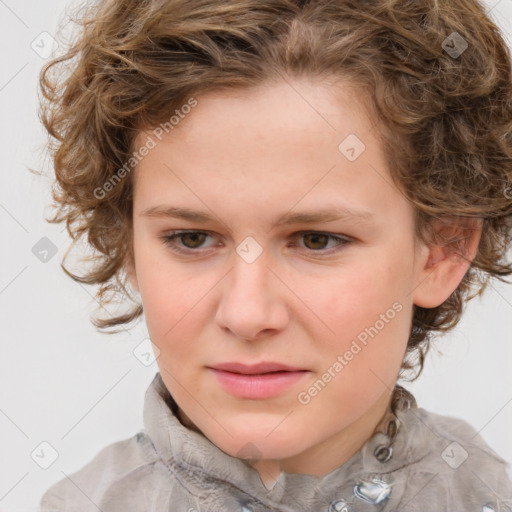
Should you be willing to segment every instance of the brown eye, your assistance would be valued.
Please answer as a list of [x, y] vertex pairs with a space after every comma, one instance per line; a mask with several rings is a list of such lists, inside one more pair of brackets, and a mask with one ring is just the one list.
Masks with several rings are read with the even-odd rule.
[[198, 232], [193, 232], [189, 233], [185, 233], [177, 236], [182, 241], [184, 246], [190, 249], [194, 249], [200, 247], [204, 242], [205, 236], [208, 236], [204, 233]]
[[176, 231], [160, 237], [163, 243], [173, 251], [180, 254], [191, 254], [206, 250], [209, 247], [203, 247], [206, 238], [211, 236], [208, 232], [194, 231]]
[[[197, 231], [174, 231], [160, 237], [163, 243], [174, 252], [181, 255], [202, 255], [214, 249], [215, 245], [205, 245], [206, 239], [213, 236], [209, 232]], [[330, 255], [342, 249], [353, 242], [352, 239], [334, 234], [318, 232], [303, 232], [295, 234], [294, 238], [304, 239], [303, 245], [292, 245], [310, 253], [317, 253], [318, 256]]]
[[330, 236], [320, 233], [312, 233], [303, 235], [304, 241], [305, 241], [305, 245], [308, 249], [315, 250], [320, 250], [324, 249], [328, 243]]
[[327, 255], [343, 250], [344, 246], [351, 244], [353, 240], [349, 238], [333, 234], [320, 232], [300, 232], [295, 235], [301, 240], [301, 243], [297, 246], [310, 253], [318, 253], [318, 256]]

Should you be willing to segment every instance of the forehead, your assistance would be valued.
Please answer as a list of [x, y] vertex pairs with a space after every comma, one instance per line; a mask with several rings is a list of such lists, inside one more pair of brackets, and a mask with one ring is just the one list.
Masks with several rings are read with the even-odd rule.
[[[174, 116], [173, 127], [163, 121], [160, 125], [160, 133], [152, 134], [161, 142], [178, 144], [183, 147], [194, 146], [197, 151], [203, 148], [208, 155], [213, 147], [230, 145], [229, 157], [242, 148], [249, 149], [257, 143], [263, 144], [266, 152], [281, 148], [283, 154], [288, 148], [282, 148], [284, 140], [293, 144], [301, 137], [301, 147], [308, 148], [323, 142], [330, 145], [343, 137], [348, 129], [363, 139], [369, 136], [373, 130], [374, 121], [368, 114], [369, 101], [348, 82], [340, 82], [334, 87], [309, 79], [289, 81], [266, 82], [256, 87], [214, 90], [202, 94], [195, 98], [197, 105], [192, 109], [188, 108], [185, 115]], [[142, 143], [151, 130], [139, 133], [137, 142]], [[287, 157], [291, 158], [298, 148], [293, 146]], [[201, 157], [201, 151], [189, 157]]]
[[296, 205], [309, 210], [320, 205], [333, 207], [337, 205], [376, 213], [397, 205], [397, 200], [405, 200], [393, 184], [384, 160], [377, 132], [365, 106], [365, 99], [349, 86], [332, 88], [308, 81], [295, 81], [261, 85], [256, 88], [209, 92], [196, 98], [197, 104], [189, 114], [182, 116], [178, 125], [166, 130], [146, 130], [138, 134], [135, 149], [152, 139], [156, 144], [138, 164], [135, 173], [135, 203], [140, 211], [154, 205], [179, 202], [173, 206], [196, 205], [204, 210], [207, 203], [233, 217], [250, 207], [258, 209], [262, 217], [266, 212], [275, 214], [289, 210]]

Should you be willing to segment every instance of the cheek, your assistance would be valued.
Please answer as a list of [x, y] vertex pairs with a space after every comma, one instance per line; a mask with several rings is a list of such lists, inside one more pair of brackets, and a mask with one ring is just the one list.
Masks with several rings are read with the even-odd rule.
[[[386, 307], [370, 306], [362, 303], [358, 313], [354, 315], [338, 315], [337, 333], [336, 342], [323, 346], [321, 374], [314, 377], [328, 383], [322, 393], [322, 398], [315, 403], [315, 413], [321, 414], [331, 406], [331, 413], [334, 423], [343, 417], [348, 420], [356, 418], [363, 413], [385, 393], [391, 391], [395, 385], [403, 359], [410, 330], [409, 318], [411, 311], [396, 300], [395, 304], [384, 302]], [[336, 375], [333, 379], [329, 373]], [[332, 409], [332, 403], [337, 406]]]
[[165, 245], [158, 239], [157, 234], [141, 229], [135, 232], [135, 249], [136, 269], [138, 285], [144, 310], [144, 315], [150, 331], [158, 332], [158, 337], [161, 337], [179, 321], [191, 308], [193, 304], [193, 280], [176, 265], [166, 251]]
[[[315, 316], [315, 326], [311, 324], [311, 336], [317, 340], [323, 339], [321, 345], [317, 345], [323, 355], [328, 367], [336, 361], [339, 355], [346, 356], [345, 382], [367, 382], [371, 380], [380, 386], [377, 375], [385, 382], [392, 386], [402, 361], [410, 331], [410, 320], [412, 313], [411, 299], [407, 300], [408, 282], [402, 271], [407, 262], [394, 258], [391, 250], [391, 257], [377, 259], [375, 255], [367, 260], [360, 260], [357, 265], [349, 265], [330, 279], [327, 287], [325, 280], [308, 282], [309, 288], [307, 305], [319, 316], [320, 324]], [[326, 333], [325, 324], [329, 327], [331, 335], [319, 335], [319, 329]], [[338, 379], [340, 384], [344, 379]]]
[[215, 284], [220, 278], [216, 275], [210, 275], [206, 272], [191, 272], [161, 256], [157, 258], [140, 259], [138, 271], [139, 288], [143, 306], [146, 325], [150, 337], [160, 351], [157, 362], [162, 371], [163, 367], [173, 375], [180, 375], [191, 370], [192, 366], [183, 365], [183, 361], [202, 360], [201, 345], [194, 341], [202, 339], [202, 333], [207, 320], [210, 295], [208, 291], [214, 288]]
[[158, 345], [161, 351], [167, 346], [169, 341], [175, 337], [177, 332], [183, 329], [184, 320], [193, 312], [193, 306], [198, 301], [197, 295], [200, 290], [194, 291], [194, 281], [176, 269], [169, 268], [163, 257], [156, 258], [148, 254], [141, 254], [137, 262], [137, 279], [147, 328], [152, 340]]
[[328, 280], [314, 281], [308, 280], [307, 285], [303, 290], [302, 296], [307, 297], [306, 303], [330, 329], [338, 339], [345, 339], [356, 336], [363, 329], [379, 319], [379, 315], [384, 313], [392, 306], [395, 301], [401, 301], [400, 284], [389, 268], [385, 272], [382, 266], [372, 262], [368, 264], [362, 263], [356, 266], [352, 265], [346, 269], [340, 268], [339, 272], [331, 276]]
[[147, 330], [152, 341], [159, 348], [159, 354], [156, 360], [160, 373], [172, 395], [181, 403], [186, 403], [189, 397], [187, 393], [183, 394], [181, 386], [185, 386], [189, 393], [195, 394], [199, 392], [194, 378], [195, 366], [202, 356], [200, 347], [193, 341], [200, 338], [201, 322], [198, 318], [200, 307], [199, 299], [186, 291], [191, 288], [185, 280], [164, 281], [160, 279], [152, 279], [146, 281], [144, 290], [143, 303]]
[[197, 322], [193, 323], [193, 317], [198, 314], [195, 305], [200, 299], [198, 290], [194, 293], [188, 280], [180, 279], [171, 279], [161, 276], [152, 276], [151, 278], [144, 280], [141, 289], [141, 295], [147, 327], [153, 338], [161, 343], [167, 344], [173, 339], [182, 334], [186, 328], [194, 330], [194, 324], [197, 329]]

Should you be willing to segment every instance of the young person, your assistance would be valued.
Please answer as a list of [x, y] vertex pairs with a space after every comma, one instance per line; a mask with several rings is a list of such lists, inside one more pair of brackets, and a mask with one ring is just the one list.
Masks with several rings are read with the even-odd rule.
[[57, 182], [53, 197], [59, 209], [52, 222], [65, 221], [74, 239], [84, 236], [97, 253], [96, 267], [75, 279], [98, 284], [105, 304], [120, 292], [136, 302], [133, 309], [113, 319], [95, 319], [102, 330], [143, 317], [157, 352], [158, 371], [146, 394], [143, 432], [104, 448], [82, 469], [51, 487], [40, 502], [42, 510], [116, 511], [143, 510], [202, 511], [499, 511], [512, 504], [512, 487], [504, 462], [465, 421], [425, 411], [397, 381], [414, 370], [418, 376], [433, 334], [454, 328], [468, 299], [482, 291], [489, 278], [503, 278], [512, 272], [505, 255], [511, 240], [512, 187], [512, 89], [509, 51], [498, 30], [475, 0], [258, 1], [101, 0], [88, 8], [68, 52], [46, 65], [41, 74], [43, 123], [54, 140], [52, 152]]

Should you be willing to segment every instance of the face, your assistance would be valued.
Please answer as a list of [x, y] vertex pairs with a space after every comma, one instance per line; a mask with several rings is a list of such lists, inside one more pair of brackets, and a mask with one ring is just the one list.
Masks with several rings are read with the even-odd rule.
[[[212, 92], [196, 97], [197, 105], [169, 133], [154, 131], [139, 132], [138, 146], [147, 145], [148, 136], [156, 143], [135, 169], [133, 221], [134, 266], [131, 281], [140, 294], [150, 337], [160, 351], [157, 361], [163, 381], [180, 407], [180, 418], [198, 430], [229, 455], [238, 456], [251, 449], [256, 459], [277, 461], [286, 471], [323, 474], [340, 464], [362, 445], [384, 414], [404, 356], [411, 323], [414, 294], [420, 267], [414, 243], [413, 208], [393, 184], [371, 120], [355, 91], [302, 80], [292, 84], [274, 83], [240, 91]], [[274, 364], [250, 368], [261, 363]]]

